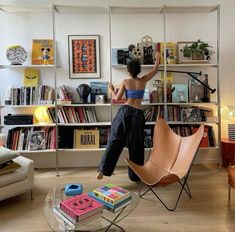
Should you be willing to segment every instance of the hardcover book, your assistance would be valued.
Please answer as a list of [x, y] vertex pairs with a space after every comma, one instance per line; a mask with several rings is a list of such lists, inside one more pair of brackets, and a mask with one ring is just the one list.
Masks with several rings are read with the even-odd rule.
[[26, 68], [24, 72], [24, 86], [38, 86], [39, 84], [39, 79], [40, 75], [39, 73], [39, 69]]
[[83, 220], [78, 222], [72, 218], [64, 212], [61, 210], [60, 209], [60, 208], [56, 206], [56, 207], [53, 208], [53, 214], [57, 216], [58, 218], [59, 219], [63, 221], [73, 228], [74, 229], [75, 229], [79, 226], [86, 224], [100, 218], [102, 216], [102, 212], [100, 213], [98, 213]]
[[[210, 146], [209, 141], [209, 128], [205, 126], [204, 129], [203, 136], [201, 141], [199, 147], [208, 147]], [[198, 129], [199, 128], [193, 127], [192, 130], [193, 133], [197, 133], [196, 132]]]
[[95, 196], [96, 195], [92, 192], [89, 192], [88, 195], [92, 197], [104, 205], [104, 208], [110, 211], [115, 213], [116, 212], [117, 212], [123, 208], [127, 206], [131, 203], [131, 198], [132, 200], [131, 196], [120, 202], [115, 205], [115, 206]]
[[101, 213], [103, 209], [103, 205], [91, 197], [86, 194], [81, 194], [83, 195], [77, 195], [75, 196], [60, 202], [60, 209], [70, 217], [76, 221], [81, 221], [99, 213]]
[[152, 133], [151, 128], [145, 128], [144, 131], [144, 147], [147, 148], [151, 148], [152, 146]]
[[[171, 42], [167, 42], [166, 45], [166, 55], [167, 63], [171, 63], [167, 61], [170, 59], [168, 58], [172, 57], [176, 57], [177, 55], [177, 48], [176, 50], [177, 46], [176, 43]], [[162, 41], [160, 44], [160, 64], [164, 64], [164, 44]]]
[[53, 40], [51, 39], [33, 39], [32, 46], [32, 64], [35, 65], [53, 65], [54, 63], [54, 55], [53, 44]]
[[110, 183], [107, 184], [94, 190], [93, 191], [94, 196], [114, 206], [119, 203], [130, 197], [130, 192], [120, 187]]
[[96, 130], [83, 130], [75, 129], [74, 132], [74, 148], [77, 149], [92, 149], [99, 148], [99, 130], [95, 129]]
[[181, 111], [181, 121], [186, 122], [198, 122], [203, 121], [202, 112], [199, 108], [183, 108]]

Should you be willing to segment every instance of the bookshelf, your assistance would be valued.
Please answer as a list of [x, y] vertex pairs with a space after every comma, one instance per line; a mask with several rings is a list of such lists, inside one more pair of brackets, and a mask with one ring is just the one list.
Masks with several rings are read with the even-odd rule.
[[[214, 6], [169, 6], [165, 5], [160, 8], [151, 8], [146, 7], [142, 9], [135, 7], [121, 7], [111, 6], [110, 12], [111, 16], [111, 48], [120, 49], [126, 48], [131, 44], [135, 45], [140, 43], [140, 38], [141, 31], [146, 32], [142, 35], [149, 35], [154, 38], [153, 43], [160, 41], [164, 42], [164, 52], [167, 48], [165, 43], [169, 42], [194, 41], [200, 38], [206, 40], [213, 46], [214, 54], [211, 55], [212, 60], [208, 63], [193, 63], [167, 64], [166, 56], [166, 52], [163, 53], [164, 60], [159, 66], [160, 71], [155, 78], [160, 79], [164, 75], [164, 100], [160, 103], [142, 103], [143, 107], [156, 106], [162, 106], [164, 109], [164, 117], [172, 127], [177, 126], [182, 127], [190, 125], [195, 126], [199, 124], [203, 124], [213, 127], [216, 141], [212, 147], [204, 147], [200, 148], [200, 158], [205, 153], [209, 160], [214, 160], [220, 162], [221, 147], [220, 144], [221, 133], [220, 104], [220, 19], [220, 7], [216, 5]], [[167, 86], [166, 77], [169, 70], [200, 72], [208, 73], [209, 77], [209, 86], [217, 89], [216, 93], [210, 96], [210, 102], [186, 102], [182, 103], [176, 102], [172, 102], [167, 99]], [[215, 116], [211, 119], [207, 121], [189, 122], [184, 122], [180, 120], [172, 121], [170, 117], [169, 109], [176, 107], [182, 108], [189, 107], [207, 107], [213, 109]], [[113, 63], [111, 66], [112, 70], [112, 79], [114, 83], [117, 79], [116, 76], [122, 76], [127, 75], [126, 69], [126, 65]], [[174, 77], [173, 83], [188, 83], [188, 77], [172, 73]], [[150, 64], [145, 65], [141, 65], [143, 75], [154, 66]], [[125, 23], [125, 28], [129, 28], [131, 33], [126, 30], [122, 31], [121, 26], [118, 25], [119, 22]], [[210, 27], [210, 33], [213, 31], [209, 36], [206, 30], [201, 29], [201, 24], [206, 25], [204, 28]], [[150, 25], [154, 20], [154, 27], [159, 29], [152, 31]], [[126, 32], [125, 40], [120, 40], [119, 32], [123, 36]], [[146, 122], [146, 126], [153, 126], [155, 122]], [[146, 87], [150, 89], [153, 88], [151, 81]], [[130, 30], [136, 27], [136, 30]], [[134, 24], [139, 25], [135, 27]]]
[[[32, 65], [32, 42], [34, 38], [47, 39], [53, 39], [52, 28], [51, 6], [32, 6], [28, 5], [0, 5], [1, 30], [7, 31], [2, 40], [0, 51], [1, 56], [0, 60], [1, 84], [1, 117], [2, 132], [7, 135], [8, 139], [7, 138], [8, 147], [17, 151], [24, 156], [25, 156], [34, 160], [38, 156], [43, 155], [42, 159], [52, 159], [55, 164], [56, 152], [56, 148], [54, 143], [52, 148], [50, 146], [52, 139], [52, 131], [56, 131], [56, 123], [37, 123], [34, 118], [33, 124], [29, 124], [23, 125], [17, 122], [12, 125], [6, 125], [4, 122], [4, 117], [8, 114], [16, 115], [29, 114], [34, 115], [35, 110], [39, 107], [55, 107], [55, 104], [53, 100], [50, 104], [48, 103], [38, 101], [45, 99], [46, 93], [41, 99], [36, 93], [33, 97], [32, 92], [35, 91], [34, 87], [28, 87], [27, 97], [31, 102], [25, 102], [21, 101], [15, 104], [11, 103], [10, 105], [5, 104], [5, 93], [6, 89], [18, 89], [18, 93], [26, 95], [26, 88], [24, 85], [24, 73], [25, 69], [35, 69], [39, 70], [40, 76], [39, 86], [46, 86], [51, 89], [51, 93], [55, 90], [54, 69], [55, 69], [54, 65]], [[20, 44], [27, 52], [27, 60], [21, 65], [10, 65], [5, 55], [7, 47]], [[38, 150], [29, 148], [30, 140], [29, 132], [36, 132], [39, 131], [44, 135], [44, 146]], [[42, 17], [47, 23], [47, 28], [42, 23]], [[36, 103], [32, 103], [34, 98]], [[38, 98], [36, 101], [36, 94]], [[56, 140], [54, 136], [53, 141]], [[23, 86], [25, 91], [24, 93]]]
[[[216, 141], [215, 151], [220, 157], [220, 139], [221, 135], [220, 112], [220, 69], [219, 6], [171, 6], [154, 4], [145, 6], [110, 6], [99, 3], [95, 6], [85, 6], [81, 3], [77, 5], [60, 5], [34, 6], [0, 5], [0, 14], [2, 30], [9, 28], [9, 35], [4, 36], [0, 62], [0, 71], [3, 76], [8, 75], [8, 79], [1, 89], [2, 106], [1, 110], [3, 130], [5, 134], [10, 126], [3, 126], [3, 117], [7, 112], [26, 113], [33, 112], [38, 105], [25, 105], [3, 106], [4, 94], [3, 90], [12, 83], [22, 87], [22, 74], [25, 68], [40, 68], [42, 82], [49, 85], [55, 89], [60, 86], [65, 85], [73, 94], [73, 104], [62, 104], [57, 101], [53, 104], [46, 105], [47, 107], [55, 109], [55, 120], [52, 124], [44, 125], [13, 125], [20, 128], [44, 126], [56, 128], [56, 148], [42, 151], [21, 151], [22, 154], [34, 153], [41, 159], [45, 159], [45, 162], [40, 161], [41, 167], [46, 167], [46, 154], [50, 155], [50, 167], [55, 165], [58, 174], [59, 167], [70, 166], [68, 161], [71, 156], [71, 166], [82, 163], [81, 166], [86, 166], [86, 162], [90, 164], [86, 157], [89, 152], [95, 156], [93, 165], [97, 165], [104, 148], [90, 149], [79, 149], [60, 147], [59, 133], [64, 130], [73, 133], [74, 129], [110, 127], [112, 119], [121, 104], [115, 104], [110, 101], [104, 104], [79, 104], [76, 88], [81, 84], [88, 84], [92, 81], [105, 81], [117, 84], [127, 75], [126, 65], [112, 64], [112, 48], [126, 48], [130, 43], [137, 44], [144, 35], [149, 35], [153, 38], [153, 42], [165, 42], [192, 41], [200, 38], [210, 42], [215, 52], [210, 63], [166, 64], [166, 58], [160, 66], [161, 70], [154, 79], [160, 79], [162, 75], [165, 79], [168, 70], [193, 71], [208, 73], [210, 87], [216, 88], [216, 93], [211, 98], [210, 102], [189, 102], [183, 103], [167, 102], [166, 89], [166, 81], [164, 81], [164, 102], [149, 103], [143, 102], [143, 107], [162, 107], [164, 112], [164, 118], [172, 125], [188, 126], [189, 122], [169, 121], [167, 111], [169, 107], [176, 106], [182, 107], [193, 106], [212, 107], [216, 115], [215, 121], [209, 122], [199, 122], [211, 126], [215, 129]], [[68, 35], [100, 35], [100, 53], [101, 79], [73, 79], [69, 78]], [[54, 55], [55, 65], [30, 65], [32, 41], [36, 38], [51, 38], [57, 43]], [[97, 122], [59, 122], [58, 108], [76, 108], [78, 107], [94, 107], [98, 118]], [[9, 65], [4, 58], [5, 52], [4, 48], [10, 45], [20, 43], [28, 52], [27, 61], [22, 65]], [[188, 83], [188, 77], [174, 74], [174, 83]], [[143, 74], [149, 71], [154, 65], [141, 65]], [[209, 146], [208, 148], [210, 155], [208, 159], [213, 160], [218, 159]], [[210, 36], [206, 31], [207, 25], [211, 26], [213, 32]], [[48, 28], [40, 22], [43, 16], [48, 23]], [[153, 81], [146, 86], [149, 90], [153, 89]], [[155, 122], [146, 122], [146, 126], [153, 127]], [[19, 22], [18, 29], [14, 32], [15, 22]], [[35, 25], [39, 25], [36, 31], [32, 31]], [[43, 153], [44, 157], [39, 156], [39, 152]], [[28, 29], [21, 32], [22, 27]], [[154, 27], [158, 29], [153, 31], [153, 21]], [[194, 121], [191, 125], [198, 124]], [[207, 148], [201, 148], [203, 152]], [[206, 25], [201, 28], [202, 23]], [[10, 40], [11, 36], [15, 40]]]

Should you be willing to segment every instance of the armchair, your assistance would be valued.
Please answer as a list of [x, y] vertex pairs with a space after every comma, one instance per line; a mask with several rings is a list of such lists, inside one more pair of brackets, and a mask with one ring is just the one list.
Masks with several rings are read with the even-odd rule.
[[[175, 210], [177, 206], [183, 190], [187, 193], [187, 194], [191, 199], [191, 193], [187, 181], [193, 162], [201, 140], [203, 135], [204, 127], [202, 124], [196, 132], [192, 136], [182, 137], [174, 133], [168, 125], [163, 119], [158, 119], [155, 125], [153, 139], [153, 149], [151, 153], [148, 161], [142, 166], [136, 164], [130, 160], [126, 159], [126, 161], [129, 166], [139, 177], [141, 181], [139, 195], [141, 197], [150, 191], [158, 198], [165, 208], [171, 211]], [[156, 193], [153, 188], [160, 186], [165, 186], [173, 183], [178, 182], [181, 186], [175, 206], [173, 208], [169, 208]], [[147, 187], [147, 190], [143, 193], [141, 193], [143, 185], [144, 183]]]
[[228, 201], [230, 204], [231, 194], [231, 188], [235, 188], [235, 166], [233, 165], [234, 166], [229, 166], [228, 169]]

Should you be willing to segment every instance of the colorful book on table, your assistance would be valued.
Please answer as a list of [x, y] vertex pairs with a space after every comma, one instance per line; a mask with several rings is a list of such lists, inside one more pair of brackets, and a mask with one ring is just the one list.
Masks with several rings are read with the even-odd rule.
[[107, 184], [92, 191], [95, 197], [100, 199], [105, 202], [109, 203], [109, 204], [114, 206], [120, 202], [121, 202], [130, 197], [130, 192], [120, 187], [110, 183], [108, 184]]
[[68, 215], [68, 216], [77, 221], [80, 221], [92, 216], [98, 213], [101, 213], [103, 209], [103, 205], [91, 197], [86, 194], [81, 194], [83, 195], [78, 195], [65, 200], [60, 202], [60, 210], [61, 210]]
[[131, 203], [131, 198], [132, 200], [131, 196], [120, 202], [115, 205], [115, 206], [107, 202], [102, 200], [102, 199], [96, 197], [93, 192], [89, 192], [88, 195], [92, 197], [98, 201], [99, 202], [103, 204], [105, 209], [106, 209], [112, 212], [116, 212], [127, 206]]

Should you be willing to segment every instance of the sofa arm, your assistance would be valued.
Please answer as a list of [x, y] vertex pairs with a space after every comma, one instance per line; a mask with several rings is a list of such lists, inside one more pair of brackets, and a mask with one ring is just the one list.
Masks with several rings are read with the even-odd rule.
[[29, 159], [22, 156], [20, 156], [14, 159], [13, 160], [21, 165], [21, 166], [20, 170], [24, 171], [27, 175], [28, 177], [33, 176], [34, 172], [34, 161]]

